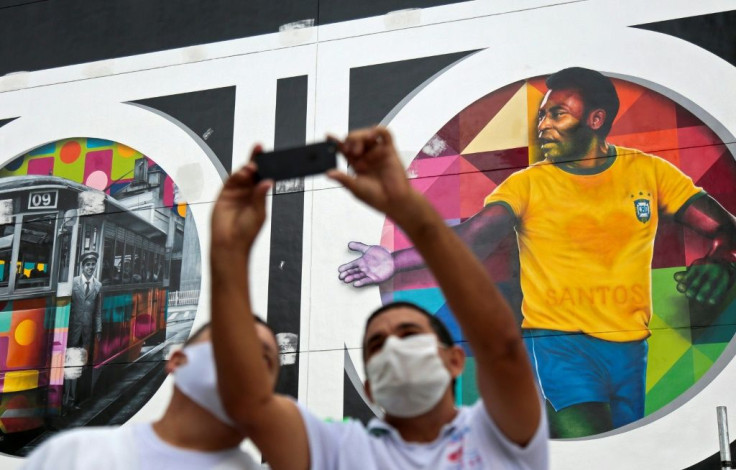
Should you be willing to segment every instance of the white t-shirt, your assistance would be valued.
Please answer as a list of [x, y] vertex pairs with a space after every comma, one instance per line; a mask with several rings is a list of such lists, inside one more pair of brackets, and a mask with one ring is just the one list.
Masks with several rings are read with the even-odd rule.
[[262, 468], [251, 456], [237, 448], [213, 452], [205, 452], [182, 449], [167, 444], [157, 436], [150, 423], [140, 423], [122, 427], [105, 427], [78, 429], [61, 433], [45, 442], [28, 456], [22, 468], [26, 470], [39, 470], [50, 468], [57, 470], [73, 469], [78, 470], [94, 469], [117, 470], [164, 470], [168, 469], [187, 470], [204, 469], [233, 470], [237, 469], [256, 470]]
[[462, 407], [454, 420], [442, 429], [438, 438], [432, 443], [406, 443], [396, 430], [389, 425], [377, 419], [372, 420], [366, 429], [358, 421], [338, 422], [327, 422], [320, 420], [299, 404], [299, 408], [307, 429], [311, 459], [311, 470], [398, 470], [421, 469], [444, 470], [477, 469], [520, 470], [543, 470], [548, 468], [548, 428], [544, 415], [534, 436], [528, 445], [523, 448], [508, 440], [499, 430], [486, 411], [481, 400], [471, 407]]

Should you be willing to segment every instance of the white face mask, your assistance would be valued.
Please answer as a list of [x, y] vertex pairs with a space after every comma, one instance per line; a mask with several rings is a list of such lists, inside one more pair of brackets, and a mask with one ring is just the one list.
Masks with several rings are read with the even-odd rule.
[[220, 399], [217, 387], [217, 377], [215, 367], [214, 356], [211, 341], [189, 345], [181, 351], [187, 356], [187, 363], [175, 369], [174, 374], [175, 386], [185, 395], [200, 406], [208, 411], [220, 421], [234, 427], [234, 422], [229, 418]]
[[401, 339], [395, 336], [388, 336], [381, 351], [374, 355], [367, 363], [366, 369], [374, 401], [390, 415], [405, 418], [418, 416], [432, 409], [443, 396], [451, 380], [451, 376], [439, 356], [437, 337], [433, 334], [419, 334]]

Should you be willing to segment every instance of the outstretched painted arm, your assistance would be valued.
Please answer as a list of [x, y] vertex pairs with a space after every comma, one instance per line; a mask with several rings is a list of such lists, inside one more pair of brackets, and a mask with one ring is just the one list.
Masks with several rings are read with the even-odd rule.
[[[360, 252], [361, 256], [354, 260], [338, 267], [340, 281], [351, 283], [356, 287], [366, 286], [381, 283], [391, 278], [396, 273], [425, 267], [424, 261], [416, 249], [412, 247], [396, 251], [392, 253], [378, 245], [368, 245], [358, 242], [351, 242], [347, 245], [351, 250]], [[513, 228], [515, 223], [515, 217], [507, 208], [499, 204], [492, 204], [485, 207], [468, 220], [452, 227], [453, 231], [465, 242], [479, 259], [483, 259], [493, 252], [499, 242], [505, 238]]]
[[[225, 409], [233, 420], [257, 445], [274, 470], [307, 470], [309, 463], [309, 454], [307, 436], [301, 416], [295, 404], [287, 398], [274, 393], [272, 381], [264, 362], [261, 343], [256, 334], [256, 326], [251, 307], [249, 287], [249, 264], [251, 249], [265, 219], [265, 197], [270, 185], [268, 181], [256, 184], [253, 179], [255, 168], [252, 163], [230, 175], [213, 208], [210, 258], [211, 274], [211, 325], [218, 380], [218, 387]], [[288, 435], [288, 452], [284, 451], [284, 435]], [[261, 151], [257, 146], [253, 154]]]
[[476, 360], [478, 388], [485, 406], [499, 428], [512, 441], [524, 445], [533, 437], [541, 418], [541, 408], [531, 368], [521, 336], [512, 312], [479, 260], [455, 232], [448, 227], [426, 198], [412, 188], [408, 181], [388, 131], [380, 127], [351, 133], [341, 147], [342, 151], [355, 171], [355, 177], [333, 170], [328, 175], [339, 181], [359, 199], [390, 217], [408, 236], [436, 279], [467, 340]]
[[695, 261], [684, 271], [675, 273], [674, 277], [677, 282], [677, 289], [688, 297], [702, 303], [713, 305], [720, 303], [726, 295], [736, 279], [736, 218], [731, 214], [709, 195], [704, 195], [693, 202], [681, 213], [676, 216], [676, 220], [703, 236], [712, 240], [711, 247], [706, 257]]

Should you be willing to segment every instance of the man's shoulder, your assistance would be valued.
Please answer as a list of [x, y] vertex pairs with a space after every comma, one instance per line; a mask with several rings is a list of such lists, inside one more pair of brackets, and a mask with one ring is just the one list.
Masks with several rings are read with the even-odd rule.
[[126, 428], [122, 428], [117, 426], [105, 426], [103, 427], [91, 427], [77, 428], [61, 432], [52, 437], [43, 443], [42, 446], [55, 446], [59, 447], [64, 446], [73, 445], [78, 442], [97, 442], [104, 443], [109, 442], [110, 438], [122, 435], [126, 432]]
[[652, 154], [647, 153], [639, 149], [615, 145], [612, 146], [615, 148], [617, 158], [623, 157], [632, 159], [632, 161], [641, 161], [655, 159], [662, 159], [662, 158]]
[[533, 163], [526, 167], [518, 170], [510, 174], [503, 182], [504, 183], [518, 184], [526, 180], [537, 178], [542, 174], [548, 171], [551, 166], [547, 161], [543, 161]]
[[92, 454], [101, 456], [111, 456], [113, 449], [125, 444], [123, 443], [127, 430], [119, 427], [94, 427], [90, 428], [78, 428], [62, 432], [45, 441], [30, 454], [24, 467], [27, 469], [44, 468], [44, 463], [57, 461], [60, 467], [70, 468], [65, 465], [76, 465], [80, 457], [90, 458]]

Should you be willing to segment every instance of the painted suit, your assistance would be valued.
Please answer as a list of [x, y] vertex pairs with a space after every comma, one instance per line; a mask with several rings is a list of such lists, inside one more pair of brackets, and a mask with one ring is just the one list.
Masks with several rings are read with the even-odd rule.
[[93, 334], [101, 333], [102, 327], [100, 290], [102, 285], [94, 276], [89, 279], [89, 288], [87, 291], [87, 280], [82, 274], [73, 278], [71, 310], [69, 324], [69, 333], [67, 347], [82, 347], [88, 350], [92, 344]]

